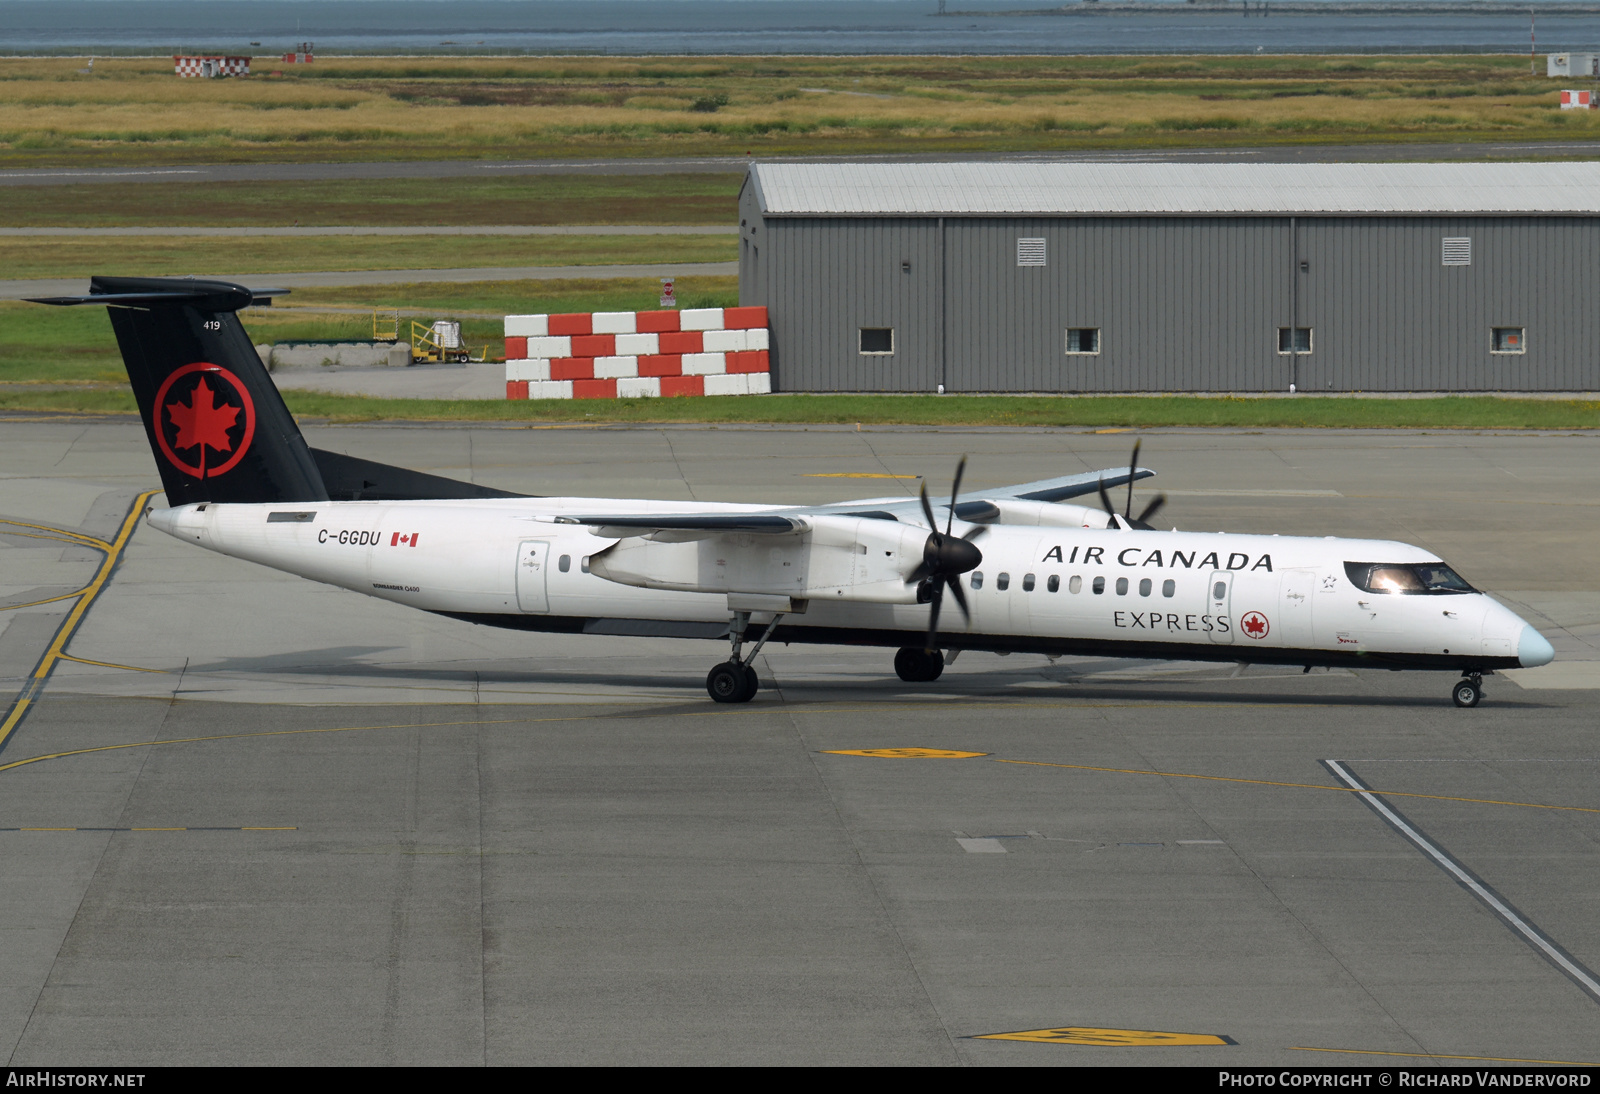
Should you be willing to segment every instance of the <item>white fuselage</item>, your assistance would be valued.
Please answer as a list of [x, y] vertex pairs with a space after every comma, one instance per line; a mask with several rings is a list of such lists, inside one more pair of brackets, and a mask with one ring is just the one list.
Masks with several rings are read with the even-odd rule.
[[[192, 505], [150, 512], [151, 525], [208, 549], [400, 604], [501, 627], [712, 638], [728, 627], [731, 592], [789, 594], [796, 612], [784, 616], [777, 639], [921, 647], [930, 610], [903, 581], [920, 559], [927, 528], [893, 521], [831, 518], [802, 541], [791, 536], [600, 538], [587, 525], [557, 522], [570, 515], [770, 511], [769, 507], [561, 498], [462, 501]], [[984, 561], [963, 579], [972, 613], [968, 621], [948, 603], [940, 619], [940, 645], [947, 648], [1320, 664], [1369, 664], [1478, 671], [1550, 661], [1549, 645], [1518, 616], [1482, 593], [1400, 595], [1367, 593], [1351, 585], [1344, 564], [1436, 562], [1428, 551], [1390, 541], [994, 524], [978, 542]]]

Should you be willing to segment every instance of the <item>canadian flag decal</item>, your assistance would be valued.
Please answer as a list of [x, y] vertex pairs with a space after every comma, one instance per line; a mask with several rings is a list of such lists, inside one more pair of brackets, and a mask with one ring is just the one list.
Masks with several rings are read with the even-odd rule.
[[404, 534], [396, 532], [391, 535], [391, 546], [416, 546], [420, 536], [420, 532], [415, 532], [408, 534]]

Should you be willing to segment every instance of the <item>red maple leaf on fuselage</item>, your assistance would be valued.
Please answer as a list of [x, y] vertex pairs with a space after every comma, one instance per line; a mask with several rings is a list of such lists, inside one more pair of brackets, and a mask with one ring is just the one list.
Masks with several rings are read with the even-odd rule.
[[1265, 625], [1264, 621], [1261, 617], [1252, 615], [1248, 617], [1243, 621], [1243, 625], [1246, 632], [1253, 635], [1262, 633], [1265, 629]]
[[179, 431], [173, 445], [178, 448], [190, 448], [203, 444], [220, 453], [231, 452], [232, 445], [227, 432], [236, 424], [240, 408], [217, 402], [214, 394], [203, 375], [191, 393], [190, 405], [186, 405], [175, 400], [165, 405], [166, 414]]

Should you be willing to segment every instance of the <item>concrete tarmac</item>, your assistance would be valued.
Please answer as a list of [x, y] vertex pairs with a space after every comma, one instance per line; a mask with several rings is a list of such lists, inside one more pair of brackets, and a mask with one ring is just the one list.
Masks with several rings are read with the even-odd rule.
[[[765, 690], [746, 708], [715, 707], [702, 690], [722, 643], [518, 634], [442, 620], [209, 553], [140, 526], [31, 712], [0, 751], [0, 1057], [13, 1066], [295, 1063], [1409, 1064], [1437, 1055], [1571, 1061], [1600, 1059], [1600, 998], [1583, 985], [1600, 963], [1599, 606], [1593, 435], [1178, 430], [1146, 433], [1143, 460], [1172, 499], [1162, 518], [1184, 528], [1388, 537], [1425, 545], [1540, 626], [1559, 651], [1556, 665], [1489, 678], [1481, 707], [1454, 709], [1445, 674], [1289, 671], [1194, 664], [964, 654], [935, 685], [901, 684], [884, 649], [768, 648], [759, 663]], [[964, 452], [972, 488], [1120, 464], [1134, 435], [1074, 430], [463, 426], [308, 426], [312, 444], [529, 493], [809, 502], [914, 491], [920, 473], [941, 489]], [[0, 424], [1, 607], [0, 640], [0, 686], [14, 693], [52, 641], [101, 557], [68, 534], [110, 535], [156, 472], [137, 421], [9, 415]], [[1075, 1027], [1128, 1031], [1085, 1044], [983, 1039], [988, 1034]], [[963, 758], [895, 758], [842, 752], [917, 748], [976, 754]], [[1379, 808], [1480, 883], [1462, 884]], [[1381, 793], [1358, 797], [1339, 771]]]
[[[450, 160], [373, 162], [204, 164], [115, 168], [43, 167], [0, 170], [0, 186], [37, 186], [179, 182], [300, 181], [412, 178], [450, 178], [561, 174], [629, 175], [744, 172], [752, 156], [701, 156], [567, 160], [490, 161]], [[1600, 141], [1534, 141], [1516, 142], [1389, 143], [1362, 145], [1314, 145], [1218, 148], [1013, 152], [852, 154], [848, 156], [789, 156], [757, 157], [761, 162], [1131, 162], [1158, 161], [1203, 162], [1345, 162], [1438, 161], [1539, 157], [1588, 158], [1600, 155]]]

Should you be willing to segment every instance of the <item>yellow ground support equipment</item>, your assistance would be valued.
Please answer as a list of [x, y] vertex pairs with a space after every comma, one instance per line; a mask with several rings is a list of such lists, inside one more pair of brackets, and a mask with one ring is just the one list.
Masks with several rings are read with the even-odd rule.
[[451, 362], [486, 361], [489, 349], [486, 345], [475, 357], [461, 339], [459, 322], [451, 320], [437, 320], [429, 326], [412, 320], [411, 327], [412, 356], [414, 361]]
[[374, 308], [372, 318], [372, 337], [375, 342], [385, 341], [392, 342], [400, 341], [399, 328], [400, 318], [398, 309], [381, 309]]

